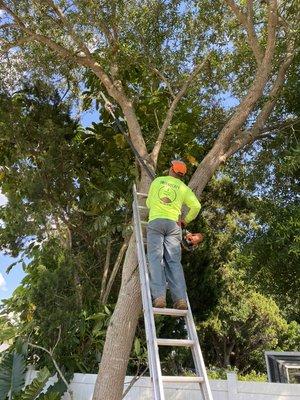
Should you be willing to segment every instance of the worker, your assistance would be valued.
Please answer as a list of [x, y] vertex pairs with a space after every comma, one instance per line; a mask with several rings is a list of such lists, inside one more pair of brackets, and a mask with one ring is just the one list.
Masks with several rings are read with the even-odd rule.
[[[149, 264], [151, 294], [153, 299], [153, 307], [162, 308], [166, 307], [166, 281], [168, 284], [173, 302], [173, 308], [180, 309], [187, 309], [186, 290], [186, 285], [181, 260], [181, 251], [182, 229], [198, 215], [201, 205], [192, 190], [181, 181], [187, 171], [186, 165], [183, 161], [173, 160], [170, 167], [168, 176], [162, 176], [155, 178], [150, 187], [146, 203], [149, 210], [149, 220], [147, 230], [147, 253]], [[181, 209], [184, 204], [190, 209], [184, 219], [181, 218]]]

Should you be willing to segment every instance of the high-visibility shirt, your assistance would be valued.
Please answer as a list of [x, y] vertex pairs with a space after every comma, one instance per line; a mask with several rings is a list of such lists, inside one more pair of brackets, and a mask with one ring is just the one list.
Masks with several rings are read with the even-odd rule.
[[162, 176], [156, 178], [151, 184], [146, 202], [146, 204], [149, 209], [149, 221], [160, 218], [172, 220], [177, 222], [179, 220], [182, 206], [185, 205], [189, 208], [189, 211], [185, 218], [185, 222], [188, 223], [194, 219], [195, 219], [200, 210], [201, 206], [198, 200], [192, 190], [179, 179], [171, 176]]

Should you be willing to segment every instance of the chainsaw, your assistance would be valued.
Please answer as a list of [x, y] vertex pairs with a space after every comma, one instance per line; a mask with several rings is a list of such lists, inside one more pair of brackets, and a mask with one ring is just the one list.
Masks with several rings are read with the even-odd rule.
[[192, 233], [187, 230], [188, 229], [183, 229], [182, 232], [182, 241], [181, 243], [183, 248], [188, 251], [190, 252], [193, 251], [203, 242], [204, 238], [204, 234], [200, 233]]

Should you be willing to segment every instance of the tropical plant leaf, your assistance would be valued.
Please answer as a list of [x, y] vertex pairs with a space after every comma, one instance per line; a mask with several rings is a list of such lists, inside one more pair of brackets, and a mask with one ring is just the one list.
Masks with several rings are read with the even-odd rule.
[[26, 365], [24, 356], [15, 352], [13, 353], [7, 353], [3, 358], [0, 365], [0, 400], [5, 400], [9, 392], [13, 395], [21, 391], [23, 387], [25, 380], [25, 373]]
[[14, 346], [15, 347], [15, 351], [19, 354], [23, 355], [25, 359], [27, 357], [28, 347], [28, 342], [26, 341], [20, 337], [18, 337]]
[[139, 356], [141, 352], [141, 347], [140, 340], [137, 338], [135, 338], [134, 347], [134, 351], [137, 357], [138, 356]]
[[22, 396], [22, 400], [33, 400], [37, 398], [40, 394], [44, 388], [46, 383], [50, 377], [51, 375], [47, 367], [45, 367], [39, 371], [37, 377], [33, 380], [31, 384], [27, 386], [26, 387]]
[[[57, 395], [58, 393], [59, 397], [58, 396], [59, 400], [63, 394], [68, 390], [67, 386], [61, 378], [59, 378], [57, 382], [50, 386], [49, 387], [47, 390], [46, 394], [42, 394], [36, 399], [39, 400], [48, 400], [48, 397], [44, 397], [48, 395], [50, 395], [49, 396], [53, 394], [53, 395]], [[73, 375], [74, 374], [69, 373], [65, 375], [65, 376], [68, 382], [72, 379]], [[54, 399], [56, 398], [55, 396]]]
[[49, 392], [51, 393], [41, 394], [38, 398], [38, 400], [60, 400], [61, 398], [61, 393], [57, 392]]

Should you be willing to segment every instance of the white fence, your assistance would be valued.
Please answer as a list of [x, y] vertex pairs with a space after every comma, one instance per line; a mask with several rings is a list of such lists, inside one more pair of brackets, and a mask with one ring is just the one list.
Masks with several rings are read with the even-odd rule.
[[[251, 382], [237, 381], [236, 374], [232, 373], [227, 373], [227, 380], [211, 380], [210, 383], [214, 400], [300, 400], [300, 384], [263, 383], [259, 382]], [[166, 383], [165, 388], [166, 400], [201, 400], [201, 396], [198, 384], [184, 384]], [[94, 386], [96, 379], [96, 375], [92, 374], [75, 374], [71, 384], [71, 389], [74, 396], [74, 400], [92, 400]], [[135, 384], [125, 398], [125, 400], [153, 400], [150, 378], [141, 378]], [[27, 384], [36, 376], [36, 371], [30, 371], [27, 376]], [[125, 389], [131, 380], [131, 377], [126, 377], [125, 384]]]

